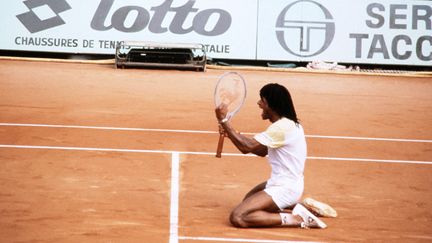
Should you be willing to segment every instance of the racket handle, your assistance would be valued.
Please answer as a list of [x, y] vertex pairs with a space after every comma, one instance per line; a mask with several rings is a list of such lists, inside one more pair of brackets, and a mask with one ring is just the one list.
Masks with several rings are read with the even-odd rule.
[[224, 139], [225, 135], [224, 133], [220, 133], [219, 142], [218, 140], [218, 145], [216, 153], [216, 157], [219, 158], [221, 158], [221, 155], [223, 148]]

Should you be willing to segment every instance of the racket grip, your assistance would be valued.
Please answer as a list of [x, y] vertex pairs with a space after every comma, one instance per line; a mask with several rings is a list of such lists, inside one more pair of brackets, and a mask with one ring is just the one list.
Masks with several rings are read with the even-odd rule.
[[224, 139], [225, 135], [224, 133], [220, 133], [219, 142], [218, 140], [218, 145], [216, 153], [216, 157], [219, 158], [221, 158], [221, 155], [223, 148]]

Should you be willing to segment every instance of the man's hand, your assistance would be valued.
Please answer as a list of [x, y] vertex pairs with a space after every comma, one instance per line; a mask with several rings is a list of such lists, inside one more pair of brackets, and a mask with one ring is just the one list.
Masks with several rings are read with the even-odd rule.
[[217, 120], [220, 121], [226, 117], [228, 110], [227, 105], [223, 103], [221, 104], [217, 107], [216, 106], [215, 112]]

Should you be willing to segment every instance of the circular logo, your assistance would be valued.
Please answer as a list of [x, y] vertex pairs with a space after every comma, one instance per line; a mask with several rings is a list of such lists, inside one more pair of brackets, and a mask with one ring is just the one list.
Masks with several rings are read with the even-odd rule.
[[329, 11], [321, 4], [311, 0], [298, 0], [285, 7], [278, 16], [276, 24], [276, 35], [279, 43], [286, 51], [293, 55], [300, 57], [309, 57], [318, 55], [327, 49], [333, 40], [335, 33], [335, 25], [333, 21], [333, 17]]

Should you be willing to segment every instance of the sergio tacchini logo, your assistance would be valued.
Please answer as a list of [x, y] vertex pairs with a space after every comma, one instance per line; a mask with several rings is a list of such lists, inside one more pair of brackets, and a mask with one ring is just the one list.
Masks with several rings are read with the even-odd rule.
[[[334, 37], [335, 31], [335, 25], [333, 21], [333, 17], [329, 11], [321, 4], [311, 0], [298, 0], [285, 7], [279, 15], [276, 24], [276, 35], [279, 43], [286, 51], [293, 55], [300, 57], [309, 57], [317, 55], [326, 50], [330, 45]], [[300, 9], [305, 13], [303, 19], [296, 18]], [[317, 36], [318, 34], [321, 38], [314, 38], [314, 45], [311, 46], [312, 38]], [[294, 41], [288, 41], [295, 37]], [[319, 41], [323, 43], [315, 44]], [[318, 15], [315, 13], [323, 13]]]
[[33, 33], [41, 31], [61, 25], [65, 24], [64, 20], [58, 14], [71, 9], [70, 5], [64, 0], [27, 0], [22, 2], [28, 7], [29, 11], [16, 16], [22, 24], [26, 27], [29, 32]]

